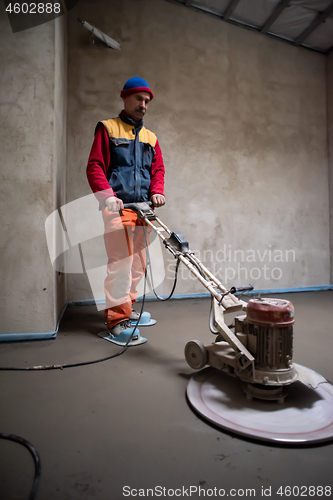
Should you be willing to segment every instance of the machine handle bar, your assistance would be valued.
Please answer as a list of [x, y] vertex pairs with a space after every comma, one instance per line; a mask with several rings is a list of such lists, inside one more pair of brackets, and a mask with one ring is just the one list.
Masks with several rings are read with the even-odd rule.
[[140, 208], [140, 205], [146, 204], [147, 205], [150, 207], [154, 206], [153, 205], [151, 201], [147, 201], [145, 202], [133, 202], [124, 204], [124, 209], [127, 209]]

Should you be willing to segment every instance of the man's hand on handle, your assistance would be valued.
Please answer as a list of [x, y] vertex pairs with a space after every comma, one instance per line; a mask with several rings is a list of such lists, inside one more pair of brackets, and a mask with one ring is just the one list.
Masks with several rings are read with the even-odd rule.
[[113, 212], [121, 212], [124, 208], [123, 201], [117, 197], [115, 196], [110, 196], [105, 200], [105, 204], [108, 209], [108, 211]]
[[153, 206], [153, 208], [157, 208], [163, 206], [165, 203], [165, 199], [164, 195], [159, 194], [155, 194], [151, 196], [150, 201], [152, 202]]
[[[124, 205], [122, 200], [119, 198], [115, 196], [111, 196], [107, 198], [106, 197], [105, 203], [106, 206], [109, 212], [120, 212], [124, 209]], [[153, 208], [157, 208], [163, 206], [165, 203], [165, 199], [164, 195], [159, 194], [155, 194], [151, 196], [150, 200], [153, 204]]]

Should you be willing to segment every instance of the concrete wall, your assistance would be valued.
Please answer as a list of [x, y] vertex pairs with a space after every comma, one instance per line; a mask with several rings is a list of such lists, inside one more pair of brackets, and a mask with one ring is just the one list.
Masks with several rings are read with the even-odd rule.
[[34, 333], [54, 331], [59, 310], [64, 299], [63, 292], [56, 299], [56, 277], [51, 265], [46, 242], [44, 225], [46, 217], [54, 210], [57, 197], [62, 197], [60, 186], [55, 188], [56, 170], [62, 165], [64, 170], [64, 137], [61, 137], [65, 129], [64, 104], [66, 100], [64, 84], [65, 68], [59, 60], [65, 49], [63, 20], [58, 20], [24, 31], [13, 34], [2, 2], [0, 6], [0, 37], [1, 82], [0, 93], [1, 117], [0, 127], [1, 153], [0, 157], [2, 178], [0, 204], [2, 226], [1, 231], [1, 260], [0, 264], [1, 282], [0, 300], [1, 316], [1, 333]]
[[333, 52], [327, 58], [327, 107], [328, 129], [328, 144], [329, 166], [329, 180], [330, 202], [330, 237], [331, 259], [331, 284], [333, 284]]
[[[93, 138], [94, 127], [99, 120], [116, 116], [123, 106], [118, 93], [128, 78], [136, 75], [145, 78], [155, 92], [154, 101], [150, 105], [144, 124], [158, 135], [165, 161], [167, 205], [157, 212], [172, 230], [181, 230], [200, 257], [228, 286], [253, 283], [258, 290], [327, 285], [330, 279], [329, 224], [325, 57], [230, 25], [210, 16], [161, 0], [115, 0], [111, 2], [81, 0], [77, 8], [69, 14], [69, 97], [68, 130], [68, 201], [74, 200], [90, 192], [85, 175], [86, 164]], [[89, 34], [77, 21], [77, 16], [88, 21], [121, 43], [122, 51], [109, 50], [100, 42], [90, 43]], [[93, 297], [85, 275], [69, 275], [69, 299], [76, 300]], [[205, 290], [183, 270], [177, 288], [177, 293], [199, 293]], [[158, 290], [166, 294], [172, 285], [174, 259], [166, 253], [165, 269], [168, 280]]]

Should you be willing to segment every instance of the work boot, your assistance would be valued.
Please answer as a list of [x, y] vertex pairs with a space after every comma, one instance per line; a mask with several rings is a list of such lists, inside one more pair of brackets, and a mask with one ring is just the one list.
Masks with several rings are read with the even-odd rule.
[[132, 310], [131, 314], [129, 318], [132, 321], [137, 321], [139, 319], [140, 313], [139, 313], [133, 309]]
[[[115, 337], [117, 337], [122, 333], [130, 335], [132, 333], [133, 329], [130, 319], [126, 319], [118, 323], [111, 328], [108, 328], [109, 333], [113, 335]], [[132, 339], [132, 340], [136, 340], [138, 337], [138, 335], [134, 335]]]
[[[148, 312], [142, 312], [141, 317], [141, 319], [140, 317], [140, 313], [139, 313], [133, 309], [129, 318], [133, 327], [134, 325], [138, 324], [140, 326], [148, 326], [152, 325], [156, 323], [156, 321], [151, 319], [151, 314]], [[139, 319], [139, 317], [141, 322], [137, 323]]]

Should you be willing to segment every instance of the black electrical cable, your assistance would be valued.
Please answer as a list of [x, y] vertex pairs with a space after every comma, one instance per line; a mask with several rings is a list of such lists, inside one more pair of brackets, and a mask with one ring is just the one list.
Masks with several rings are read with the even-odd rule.
[[214, 298], [212, 295], [211, 299], [211, 303], [209, 319], [209, 328], [212, 334], [217, 335], [220, 333], [214, 326], [213, 317], [214, 317], [213, 310], [213, 302]]
[[[162, 297], [158, 295], [155, 289], [153, 281], [151, 261], [150, 259], [147, 241], [146, 239], [147, 261], [149, 266], [150, 272], [150, 278], [153, 291], [156, 298], [161, 301], [166, 301], [170, 299], [173, 295], [177, 283], [178, 273], [180, 262], [179, 255], [183, 255], [189, 259], [190, 261], [196, 268], [202, 277], [207, 281], [208, 281], [207, 277], [204, 273], [199, 264], [193, 258], [190, 252], [179, 253], [178, 256], [176, 254], [177, 260], [175, 270], [175, 274], [174, 283], [172, 289], [168, 297]], [[166, 243], [165, 246], [167, 248], [170, 246]]]
[[35, 467], [35, 474], [33, 484], [28, 500], [33, 500], [35, 497], [40, 477], [41, 473], [41, 464], [40, 457], [38, 453], [32, 444], [26, 440], [18, 436], [4, 433], [0, 433], [0, 438], [13, 441], [18, 443], [24, 446], [28, 449], [32, 456], [34, 461]]
[[170, 299], [172, 297], [176, 287], [178, 275], [178, 271], [180, 263], [179, 256], [177, 259], [175, 270], [174, 284], [170, 293], [167, 297], [162, 297], [158, 295], [156, 291], [154, 286], [152, 269], [150, 257], [146, 235], [146, 232], [145, 234], [146, 252], [147, 260], [147, 264], [146, 268], [149, 267], [151, 284], [153, 292], [156, 298], [161, 301], [166, 301]]
[[143, 297], [142, 304], [140, 312], [139, 317], [132, 332], [125, 345], [115, 354], [111, 356], [109, 356], [105, 358], [95, 360], [87, 362], [76, 363], [63, 365], [63, 368], [66, 368], [82, 366], [93, 364], [105, 361], [116, 357], [121, 355], [122, 354], [129, 348], [129, 344], [131, 341], [137, 328], [141, 318], [143, 311], [145, 300], [146, 286], [147, 270], [145, 268], [145, 270], [144, 292]]
[[175, 274], [174, 283], [171, 291], [168, 297], [162, 297], [158, 295], [154, 287], [153, 282], [152, 273], [152, 269], [150, 265], [150, 271], [152, 284], [153, 292], [156, 298], [161, 301], [166, 301], [170, 299], [173, 295], [177, 284], [178, 272], [180, 261], [178, 258], [176, 263], [175, 270]]
[[[144, 290], [142, 304], [139, 316], [134, 328], [125, 345], [116, 354], [103, 358], [91, 361], [70, 364], [37, 366], [29, 367], [0, 367], [0, 371], [22, 371], [43, 370], [62, 369], [88, 365], [106, 361], [121, 355], [127, 350], [137, 328], [142, 316], [145, 301], [147, 274], [147, 266], [145, 267], [144, 284]], [[0, 438], [3, 439], [15, 441], [24, 446], [28, 449], [33, 457], [35, 465], [35, 474], [32, 488], [28, 500], [34, 500], [36, 493], [41, 473], [41, 463], [39, 454], [30, 442], [18, 436], [4, 433], [0, 433]], [[146, 239], [146, 233], [144, 230], [145, 237]]]
[[47, 370], [62, 369], [83, 366], [94, 364], [106, 361], [112, 359], [121, 355], [127, 350], [140, 321], [143, 311], [145, 300], [146, 289], [147, 273], [147, 265], [145, 269], [144, 282], [144, 290], [142, 304], [139, 317], [132, 332], [125, 345], [116, 353], [110, 356], [109, 356], [95, 360], [84, 362], [69, 364], [46, 365], [42, 366], [22, 367], [0, 367], [0, 371], [26, 371]]
[[187, 252], [185, 252], [185, 255], [190, 261], [197, 269], [201, 276], [207, 281], [209, 281], [200, 266], [192, 256], [191, 253]]
[[[222, 294], [219, 304], [221, 305], [224, 298], [225, 297], [231, 293], [232, 294], [240, 294], [240, 298], [241, 297], [248, 291], [252, 291], [254, 289], [253, 285], [250, 285], [246, 287], [232, 287], [228, 290]], [[214, 327], [213, 320], [213, 304], [214, 298], [212, 295], [211, 300], [211, 304], [209, 322], [209, 327], [211, 332], [215, 335], [219, 334], [220, 332]], [[234, 324], [232, 324], [227, 327], [230, 328], [234, 328]]]

